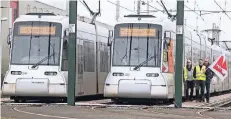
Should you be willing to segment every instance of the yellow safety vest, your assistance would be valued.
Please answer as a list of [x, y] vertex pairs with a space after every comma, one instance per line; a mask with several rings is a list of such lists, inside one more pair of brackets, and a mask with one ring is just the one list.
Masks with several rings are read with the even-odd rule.
[[200, 71], [200, 66], [196, 66], [196, 79], [199, 80], [205, 81], [206, 79], [205, 70], [206, 72], [206, 67], [204, 66], [203, 65]]
[[[184, 67], [184, 79], [187, 80], [188, 78], [188, 71], [186, 67]], [[194, 68], [193, 66], [191, 70], [192, 74], [192, 79], [194, 80], [193, 74], [193, 70]]]

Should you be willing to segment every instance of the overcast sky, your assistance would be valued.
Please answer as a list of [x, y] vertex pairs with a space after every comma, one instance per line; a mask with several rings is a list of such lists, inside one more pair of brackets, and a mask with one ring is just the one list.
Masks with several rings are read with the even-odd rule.
[[[185, 16], [186, 22], [187, 25], [194, 29], [198, 26], [199, 31], [212, 28], [212, 24], [215, 23], [223, 30], [221, 37], [221, 40], [231, 40], [231, 32], [230, 28], [231, 24], [231, 20], [223, 13], [219, 13], [213, 14], [202, 15], [202, 18], [200, 16], [193, 12], [185, 12]], [[97, 20], [113, 25], [116, 23], [115, 16], [116, 6], [109, 2], [107, 1], [110, 1], [116, 4], [116, 0], [101, 0], [101, 16], [97, 18]], [[191, 9], [202, 10], [217, 10], [221, 11], [221, 10], [216, 4], [213, 0], [185, 0], [185, 10], [188, 10], [187, 6]], [[38, 0], [49, 4], [50, 4], [63, 9], [66, 9], [66, 0]], [[131, 10], [136, 10], [136, 5], [134, 1], [135, 0], [120, 0], [120, 5], [127, 8]], [[78, 14], [82, 16], [85, 16], [90, 17], [90, 15], [86, 8], [81, 4], [83, 3], [78, 2]], [[229, 10], [231, 11], [231, 1], [227, 0], [226, 6], [225, 4], [225, 0], [216, 0], [219, 5], [224, 9]], [[163, 0], [167, 8], [167, 9], [171, 9], [176, 10], [176, 1], [178, 0]], [[85, 0], [88, 4], [90, 8], [95, 11], [98, 9], [98, 0]], [[156, 2], [161, 0], [149, 0], [150, 1], [150, 5], [156, 8], [163, 10], [163, 8]], [[120, 15], [121, 17], [127, 14], [133, 13], [123, 8], [120, 8]], [[147, 8], [144, 4], [141, 8], [141, 12], [144, 12]], [[150, 7], [149, 8], [151, 10], [155, 10], [154, 8]], [[155, 15], [155, 11], [150, 13], [151, 14]], [[227, 13], [230, 17], [231, 17], [231, 13]], [[147, 1], [148, 0], [143, 0], [143, 1]], [[204, 20], [202, 20], [203, 17]]]

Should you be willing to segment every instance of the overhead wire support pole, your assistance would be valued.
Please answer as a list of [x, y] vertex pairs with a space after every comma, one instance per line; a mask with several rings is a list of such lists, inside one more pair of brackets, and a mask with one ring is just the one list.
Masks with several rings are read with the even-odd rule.
[[177, 0], [177, 11], [176, 20], [177, 18], [176, 25], [176, 45], [175, 66], [175, 99], [175, 103], [174, 103], [176, 108], [181, 108], [182, 106], [182, 89], [183, 67], [183, 48], [184, 42], [183, 38], [184, 30], [184, 0]]
[[77, 76], [76, 75], [76, 46], [77, 28], [77, 0], [70, 0], [69, 3], [69, 32], [68, 49], [68, 86], [67, 101], [68, 105], [75, 106], [75, 81]]

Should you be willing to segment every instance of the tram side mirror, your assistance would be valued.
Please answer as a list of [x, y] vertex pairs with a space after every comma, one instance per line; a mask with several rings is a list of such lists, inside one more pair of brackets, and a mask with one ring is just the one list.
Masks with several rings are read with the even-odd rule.
[[67, 40], [64, 40], [63, 45], [63, 49], [67, 50], [68, 48], [68, 44]]
[[64, 30], [63, 44], [63, 49], [67, 50], [68, 48], [68, 40], [69, 32], [68, 28]]
[[64, 37], [70, 36], [69, 35], [69, 30], [68, 29], [69, 28], [65, 29], [64, 33]]
[[111, 46], [112, 41], [113, 37], [113, 30], [109, 30], [108, 34], [109, 32], [108, 39], [108, 46]]

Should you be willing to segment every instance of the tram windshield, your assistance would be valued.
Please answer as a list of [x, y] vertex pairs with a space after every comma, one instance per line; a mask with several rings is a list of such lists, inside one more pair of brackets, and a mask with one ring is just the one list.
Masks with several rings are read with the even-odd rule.
[[113, 65], [116, 66], [135, 66], [139, 65], [144, 62], [146, 63], [141, 65], [143, 66], [141, 67], [159, 67], [161, 63], [161, 44], [162, 38], [161, 40], [162, 34], [162, 27], [159, 25], [152, 24], [138, 23], [135, 23], [131, 24], [120, 24], [115, 26], [115, 33], [113, 53]]
[[46, 22], [32, 21], [30, 22], [18, 22], [14, 24], [13, 36], [12, 47], [11, 64], [14, 64], [33, 65], [39, 62], [46, 57], [50, 56], [49, 58], [45, 58], [47, 59], [39, 64], [40, 65], [59, 65], [60, 57], [60, 52], [61, 32], [62, 34], [61, 28], [61, 24], [57, 23]]

